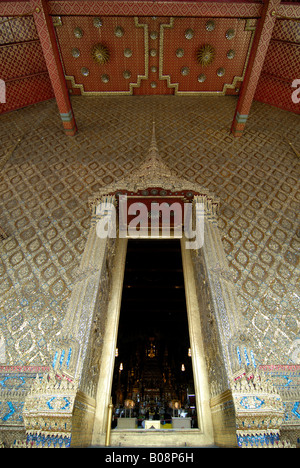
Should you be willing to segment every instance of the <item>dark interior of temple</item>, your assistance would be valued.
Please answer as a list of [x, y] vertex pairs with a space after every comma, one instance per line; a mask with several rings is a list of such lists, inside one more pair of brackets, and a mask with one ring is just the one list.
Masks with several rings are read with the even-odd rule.
[[193, 377], [184, 284], [180, 240], [129, 240], [127, 252], [118, 335], [112, 392], [115, 414], [115, 422], [120, 417], [136, 417], [138, 427], [147, 419], [160, 420], [166, 427], [172, 423], [172, 417], [191, 417], [191, 427], [197, 427]]

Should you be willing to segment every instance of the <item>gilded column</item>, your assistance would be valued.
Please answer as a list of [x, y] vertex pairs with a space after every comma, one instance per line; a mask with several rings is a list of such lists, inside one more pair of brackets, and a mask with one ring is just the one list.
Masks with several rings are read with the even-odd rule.
[[[92, 207], [92, 221], [86, 245], [75, 280], [67, 312], [59, 339], [59, 343], [64, 346], [56, 351], [54, 355], [53, 367], [59, 366], [74, 377], [78, 379], [82, 379], [82, 374], [83, 366], [87, 359], [91, 358], [93, 342], [92, 335], [93, 324], [96, 320], [96, 315], [106, 314], [106, 303], [100, 295], [106, 294], [109, 287], [108, 281], [107, 260], [107, 255], [113, 248], [115, 240], [108, 237], [99, 237], [97, 230], [98, 224], [103, 218], [114, 217], [114, 211], [100, 210], [97, 208], [102, 204], [108, 207], [114, 207], [115, 200], [114, 196], [105, 196], [99, 204]], [[63, 351], [64, 356], [60, 355]], [[84, 385], [83, 381], [80, 385]]]
[[230, 351], [228, 347], [230, 341], [243, 327], [243, 322], [238, 303], [234, 284], [222, 243], [220, 232], [218, 227], [216, 210], [218, 206], [206, 197], [204, 201], [202, 196], [195, 198], [195, 202], [205, 203], [204, 218], [204, 241], [202, 251], [208, 277], [208, 281], [211, 291], [211, 295], [220, 337], [222, 345], [223, 356], [227, 373], [227, 377], [229, 380], [233, 372]]

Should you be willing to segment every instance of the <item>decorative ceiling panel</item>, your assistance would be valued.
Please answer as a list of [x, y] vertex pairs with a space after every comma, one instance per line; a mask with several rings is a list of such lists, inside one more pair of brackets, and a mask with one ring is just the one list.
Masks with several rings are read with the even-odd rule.
[[68, 85], [74, 94], [99, 95], [122, 94], [163, 94], [236, 93], [243, 78], [249, 56], [256, 23], [256, 19], [218, 18], [129, 17], [116, 17], [70, 16], [68, 17], [53, 17]]
[[[141, 24], [137, 18], [129, 17], [63, 17], [61, 26], [57, 26], [56, 30], [66, 75], [74, 89], [79, 89], [82, 94], [107, 93], [132, 94], [133, 88], [140, 85], [141, 79], [145, 77], [148, 72], [148, 56], [145, 52], [148, 48], [148, 26]], [[103, 63], [97, 61], [96, 45], [98, 48], [98, 58], [101, 47], [107, 51], [107, 60]]]
[[233, 18], [178, 18], [170, 21], [169, 25], [162, 29], [161, 40], [162, 45], [161, 64], [161, 75], [167, 78], [169, 86], [173, 87], [177, 94], [185, 93], [213, 92], [226, 93], [227, 89], [235, 89], [240, 81], [242, 81], [247, 62], [250, 45], [255, 22], [250, 20], [241, 20]]

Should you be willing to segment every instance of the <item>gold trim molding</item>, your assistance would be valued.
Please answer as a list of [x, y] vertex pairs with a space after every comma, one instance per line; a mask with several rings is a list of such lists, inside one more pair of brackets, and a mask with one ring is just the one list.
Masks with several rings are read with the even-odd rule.
[[226, 391], [219, 395], [215, 396], [210, 399], [210, 407], [212, 408], [216, 406], [233, 400], [233, 398], [231, 390], [226, 390]]

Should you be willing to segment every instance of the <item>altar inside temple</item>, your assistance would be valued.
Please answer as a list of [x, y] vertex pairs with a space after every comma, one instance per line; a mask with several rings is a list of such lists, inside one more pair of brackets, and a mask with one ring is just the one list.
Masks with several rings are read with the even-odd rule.
[[198, 427], [191, 355], [180, 244], [180, 240], [130, 240], [128, 244], [116, 354], [112, 390], [114, 409], [112, 428], [123, 429], [189, 429]]

